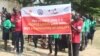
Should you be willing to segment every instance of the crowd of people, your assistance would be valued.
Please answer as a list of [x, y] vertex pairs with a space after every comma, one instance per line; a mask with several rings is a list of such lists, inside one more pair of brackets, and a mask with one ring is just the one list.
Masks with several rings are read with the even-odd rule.
[[[30, 37], [33, 41], [35, 49], [36, 48], [38, 47], [38, 40], [41, 39], [41, 47], [44, 48], [50, 49], [49, 50], [49, 54], [51, 54], [53, 49], [53, 45], [55, 48], [55, 52], [54, 56], [57, 56], [58, 51], [66, 50], [64, 49], [67, 48], [69, 49], [69, 56], [79, 56], [79, 52], [80, 50], [84, 50], [87, 46], [89, 41], [89, 39], [91, 39], [91, 43], [92, 43], [95, 30], [96, 22], [94, 19], [95, 18], [91, 15], [87, 14], [82, 15], [76, 12], [75, 12], [73, 13], [72, 14], [72, 20], [71, 24], [72, 30], [72, 35], [64, 34], [60, 35], [62, 34], [46, 35], [28, 35], [28, 42], [30, 42]], [[2, 10], [1, 16], [2, 24], [1, 22], [2, 26], [2, 31], [3, 33], [2, 38], [4, 41], [4, 50], [8, 51], [7, 50], [7, 43], [9, 42], [6, 42], [10, 39], [12, 40], [12, 44], [13, 48], [11, 49], [16, 50], [17, 56], [22, 55], [22, 54], [24, 50], [24, 39], [22, 29], [21, 13], [21, 12], [17, 10], [14, 8], [13, 7], [12, 13], [9, 13], [6, 8], [3, 7]], [[9, 32], [12, 36], [13, 37], [9, 37]], [[46, 43], [47, 43], [47, 47], [46, 48]]]
[[4, 48], [7, 52], [7, 48], [8, 40], [10, 39], [10, 35], [9, 37], [10, 33], [12, 33], [12, 39], [11, 37], [12, 42], [12, 46], [15, 47], [12, 49], [16, 49], [16, 53], [18, 54], [22, 54], [23, 53], [24, 41], [22, 30], [22, 28], [21, 24], [22, 26], [21, 21], [21, 15], [20, 11], [17, 11], [14, 7], [12, 11], [14, 12], [13, 13], [9, 13], [6, 8], [3, 7], [2, 10], [1, 18], [2, 22], [1, 21], [2, 27], [2, 34], [3, 32], [2, 38], [4, 41]]

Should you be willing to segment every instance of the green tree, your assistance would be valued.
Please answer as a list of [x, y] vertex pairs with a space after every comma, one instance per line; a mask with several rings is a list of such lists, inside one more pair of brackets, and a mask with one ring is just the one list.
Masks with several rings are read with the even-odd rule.
[[[98, 14], [100, 13], [100, 0], [72, 0], [72, 2], [74, 6], [73, 6], [75, 10], [80, 11], [83, 13]], [[74, 2], [73, 3], [73, 1], [74, 1]], [[76, 1], [77, 1], [77, 2], [76, 3]]]
[[56, 4], [57, 2], [68, 3], [71, 1], [69, 0], [46, 0], [44, 1], [48, 3], [46, 4]]
[[[71, 2], [72, 4], [72, 8], [76, 10], [81, 12], [82, 13], [86, 13], [95, 14], [99, 14], [100, 12], [100, 0], [45, 0], [45, 5], [55, 4], [60, 1], [60, 2], [64, 3], [68, 3]], [[37, 0], [16, 0], [21, 4], [22, 4], [23, 8], [24, 7], [28, 5], [31, 4]], [[39, 0], [39, 4], [37, 5], [42, 5], [44, 4], [40, 1], [42, 0]]]
[[18, 4], [22, 4], [23, 8], [24, 7], [28, 5], [31, 4], [37, 0], [16, 0], [20, 3]]

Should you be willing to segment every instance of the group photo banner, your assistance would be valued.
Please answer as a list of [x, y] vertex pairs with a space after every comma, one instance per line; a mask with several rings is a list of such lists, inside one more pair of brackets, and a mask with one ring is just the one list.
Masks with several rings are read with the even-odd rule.
[[22, 26], [23, 34], [28, 35], [35, 35], [50, 34], [71, 34], [71, 24], [70, 26], [71, 20], [71, 4], [63, 4], [61, 5], [55, 5], [41, 6], [27, 7], [22, 8], [21, 10], [22, 22]]

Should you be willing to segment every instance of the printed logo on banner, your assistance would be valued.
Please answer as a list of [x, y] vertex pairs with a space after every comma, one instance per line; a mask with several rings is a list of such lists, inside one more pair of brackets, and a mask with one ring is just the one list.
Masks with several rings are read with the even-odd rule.
[[32, 12], [32, 10], [30, 9], [27, 11], [23, 10], [26, 15], [27, 13], [29, 16]]
[[54, 14], [58, 14], [56, 7], [55, 9], [48, 10], [49, 13]]
[[70, 8], [69, 7], [65, 7], [64, 10], [65, 12], [69, 11]]
[[43, 15], [43, 10], [42, 9], [38, 9], [37, 11], [38, 15]]

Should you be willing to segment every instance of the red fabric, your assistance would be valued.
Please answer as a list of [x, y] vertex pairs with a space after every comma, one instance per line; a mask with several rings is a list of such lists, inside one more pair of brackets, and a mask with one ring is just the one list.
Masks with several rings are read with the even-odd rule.
[[45, 16], [41, 17], [37, 16], [23, 16], [22, 19], [22, 24], [23, 34], [28, 35], [34, 35], [41, 34], [39, 35], [43, 34], [41, 35], [46, 34], [71, 34], [72, 32], [71, 31], [71, 27], [69, 23], [72, 23], [70, 22], [71, 20], [71, 14], [70, 13], [66, 13], [66, 14], [57, 15], [53, 16]]
[[82, 28], [83, 22], [82, 20], [78, 20], [80, 21], [76, 21], [72, 22], [72, 25], [80, 31], [78, 33], [76, 30], [72, 29], [72, 43], [80, 43], [80, 33]]
[[22, 26], [21, 17], [19, 13], [17, 13], [17, 15], [12, 14], [11, 18], [11, 22], [15, 23], [15, 31], [22, 31]]

